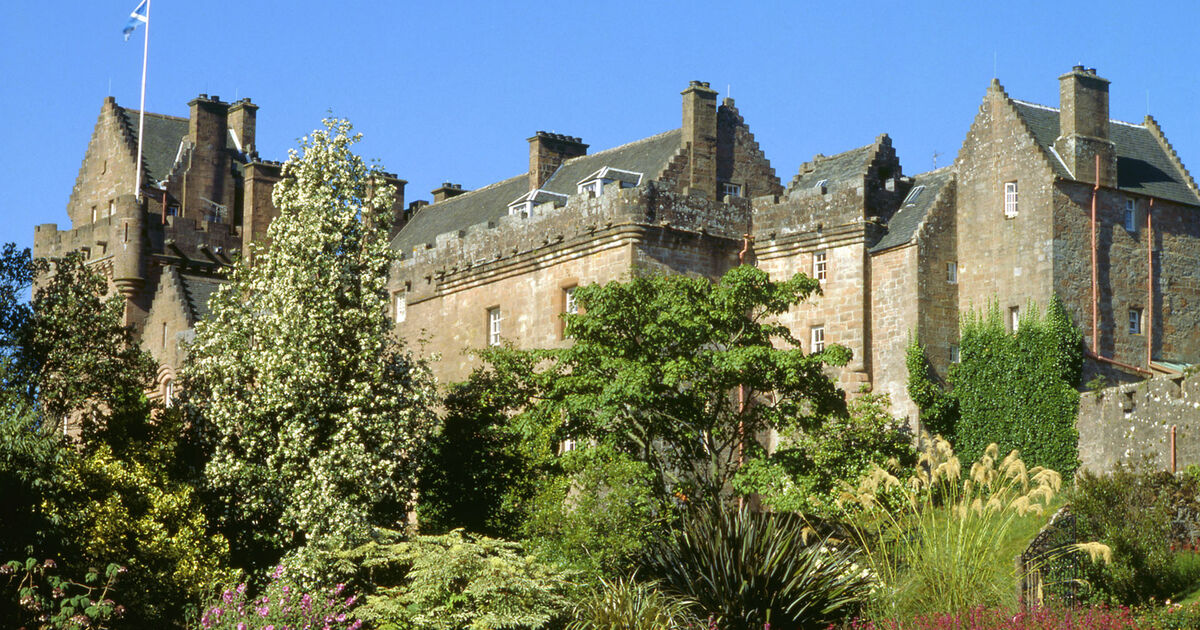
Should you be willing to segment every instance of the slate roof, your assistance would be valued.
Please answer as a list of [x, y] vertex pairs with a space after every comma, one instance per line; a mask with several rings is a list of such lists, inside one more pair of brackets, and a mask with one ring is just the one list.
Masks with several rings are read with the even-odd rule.
[[208, 301], [220, 286], [226, 283], [226, 279], [192, 273], [185, 271], [179, 271], [180, 283], [185, 293], [186, 303], [189, 310], [188, 314], [193, 323], [206, 318], [209, 313]]
[[[145, 139], [143, 143], [143, 158], [147, 168], [147, 179], [151, 182], [156, 182], [166, 178], [174, 163], [181, 141], [187, 136], [189, 123], [187, 119], [147, 112], [145, 118]], [[121, 108], [120, 110], [131, 132], [133, 145], [136, 146], [138, 134], [138, 110]]]
[[[874, 253], [909, 243], [912, 239], [939, 194], [954, 179], [952, 165], [937, 170], [913, 176], [913, 186], [900, 208], [893, 215], [887, 226], [887, 232], [880, 241], [870, 248], [869, 252]], [[919, 194], [914, 192], [921, 187]]]
[[[1110, 138], [1114, 143], [1117, 156], [1118, 188], [1134, 193], [1156, 197], [1193, 205], [1200, 205], [1200, 200], [1189, 188], [1184, 175], [1174, 164], [1148, 127], [1110, 119]], [[1014, 100], [1017, 111], [1030, 129], [1038, 143], [1048, 155], [1057, 175], [1067, 179], [1075, 179], [1051, 149], [1060, 131], [1059, 109]]]
[[[812, 162], [801, 167], [801, 172], [794, 177], [787, 190], [788, 195], [799, 191], [813, 188], [823, 180], [827, 180], [827, 190], [831, 192], [841, 185], [861, 186], [861, 176], [865, 173], [876, 144], [870, 144], [831, 156], [822, 156], [815, 158]], [[815, 168], [810, 172], [804, 172], [809, 165]]]
[[[528, 174], [522, 174], [482, 188], [421, 208], [393, 239], [391, 246], [405, 254], [425, 245], [434, 243], [438, 235], [461, 230], [473, 225], [494, 221], [508, 214], [508, 205], [528, 192]], [[600, 152], [571, 159], [563, 163], [542, 187], [543, 190], [566, 195], [576, 195], [578, 182], [605, 166], [644, 173], [643, 182], [655, 179], [665, 169], [680, 147], [682, 130], [676, 129]]]

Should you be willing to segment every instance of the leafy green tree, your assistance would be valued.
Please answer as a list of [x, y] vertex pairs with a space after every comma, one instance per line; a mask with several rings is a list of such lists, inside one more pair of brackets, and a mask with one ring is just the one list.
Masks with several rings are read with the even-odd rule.
[[[31, 555], [55, 559], [69, 575], [84, 575], [89, 567], [117, 564], [129, 569], [120, 589], [128, 623], [136, 626], [178, 622], [218, 580], [226, 579], [227, 546], [221, 536], [212, 537], [193, 488], [196, 477], [180, 454], [187, 447], [179, 414], [154, 408], [143, 394], [153, 375], [153, 361], [133, 344], [132, 333], [123, 326], [121, 297], [102, 298], [106, 284], [75, 254], [53, 261], [52, 273], [36, 291], [29, 315], [16, 320], [18, 328], [0, 335], [12, 341], [7, 386], [9, 400], [18, 402], [0, 422], [0, 488], [13, 515], [0, 530], [0, 554], [9, 561]], [[80, 427], [79, 440], [62, 432], [66, 426]]]
[[[732, 497], [731, 482], [741, 463], [764, 455], [758, 439], [770, 430], [817, 427], [826, 417], [846, 410], [842, 394], [822, 370], [828, 365], [843, 365], [850, 353], [836, 344], [809, 356], [776, 317], [820, 288], [817, 283], [801, 274], [778, 283], [754, 267], [738, 267], [717, 282], [681, 276], [647, 277], [579, 288], [580, 313], [564, 316], [573, 343], [569, 348], [528, 350], [500, 347], [480, 351], [485, 365], [457, 390], [485, 402], [474, 440], [495, 439], [504, 444], [503, 498], [495, 499], [500, 484], [488, 486], [489, 498], [476, 508], [498, 510], [491, 518], [524, 523], [520, 533], [546, 557], [569, 564], [592, 576], [622, 572], [657, 529], [676, 519], [679, 504], [716, 506]], [[447, 500], [456, 493], [449, 484], [421, 500], [440, 502], [436, 514], [466, 513], [472, 486], [461, 484], [462, 501]], [[497, 463], [474, 454], [462, 463], [480, 468], [463, 479], [484, 479]], [[573, 443], [576, 450], [560, 456], [565, 441]], [[747, 404], [739, 404], [739, 388]]]
[[781, 435], [779, 447], [768, 457], [751, 460], [738, 475], [734, 485], [744, 494], [757, 493], [764, 505], [777, 512], [799, 512], [807, 515], [836, 518], [845, 515], [838, 503], [844, 484], [854, 484], [875, 466], [909, 466], [915, 462], [917, 454], [913, 446], [913, 436], [901, 420], [890, 416], [890, 399], [884, 394], [862, 393], [848, 402], [848, 414], [833, 414], [817, 427], [807, 431], [792, 431]]
[[350, 148], [360, 138], [345, 120], [328, 120], [292, 151], [272, 196], [281, 215], [269, 225], [269, 249], [254, 252], [253, 264], [238, 263], [228, 283], [211, 298], [209, 318], [198, 324], [183, 382], [212, 455], [205, 474], [215, 503], [216, 522], [234, 544], [233, 556], [253, 570], [268, 567], [283, 555], [303, 574], [313, 578], [333, 549], [363, 541], [373, 525], [403, 527], [424, 445], [433, 424], [433, 386], [427, 369], [401, 348], [387, 316], [386, 278], [395, 256], [386, 239], [394, 192], [379, 170], [367, 166]]

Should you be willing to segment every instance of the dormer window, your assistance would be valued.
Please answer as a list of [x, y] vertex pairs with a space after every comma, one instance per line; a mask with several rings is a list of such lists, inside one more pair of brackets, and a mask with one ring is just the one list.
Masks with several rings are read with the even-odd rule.
[[552, 192], [541, 189], [537, 189], [525, 194], [515, 200], [508, 205], [509, 215], [524, 216], [528, 216], [532, 214], [535, 206], [540, 206], [548, 203], [553, 204], [553, 207], [559, 207], [566, 204], [567, 199], [567, 195]]
[[595, 196], [599, 196], [607, 185], [618, 184], [620, 188], [630, 188], [641, 184], [643, 173], [618, 169], [610, 167], [604, 167], [577, 182], [577, 193], [582, 194], [589, 194]]
[[722, 195], [732, 197], [742, 197], [742, 187], [740, 184], [732, 183], [722, 183]]
[[926, 187], [923, 185], [919, 185], [913, 187], [907, 195], [902, 204], [902, 207], [915, 204], [917, 200]]

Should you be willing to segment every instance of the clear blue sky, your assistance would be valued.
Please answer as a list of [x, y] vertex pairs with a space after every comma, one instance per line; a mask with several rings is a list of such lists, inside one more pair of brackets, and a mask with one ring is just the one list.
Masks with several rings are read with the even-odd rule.
[[[1111, 80], [1112, 117], [1139, 123], [1149, 108], [1192, 171], [1200, 170], [1200, 38], [1196, 3], [1052, 2], [622, 2], [426, 2], [153, 0], [147, 110], [187, 116], [186, 102], [202, 91], [228, 100], [250, 96], [259, 106], [258, 145], [262, 157], [278, 160], [329, 111], [350, 118], [365, 137], [359, 151], [410, 182], [406, 199], [429, 198], [429, 191], [448, 179], [471, 189], [527, 170], [527, 137], [539, 129], [580, 136], [596, 151], [677, 127], [680, 123], [680, 91], [695, 78], [731, 94], [784, 183], [815, 153], [831, 154], [868, 143], [881, 132], [891, 134], [907, 174], [929, 170], [935, 150], [941, 166], [953, 159], [994, 74], [1014, 97], [1057, 106], [1058, 75], [1081, 62]], [[104, 96], [112, 94], [122, 106], [137, 107], [142, 33], [123, 43], [120, 31], [137, 0], [79, 0], [72, 2], [8, 2], [0, 23], [0, 121], [0, 189], [4, 190], [0, 241], [31, 245], [34, 224], [55, 222], [66, 228], [65, 206]]]

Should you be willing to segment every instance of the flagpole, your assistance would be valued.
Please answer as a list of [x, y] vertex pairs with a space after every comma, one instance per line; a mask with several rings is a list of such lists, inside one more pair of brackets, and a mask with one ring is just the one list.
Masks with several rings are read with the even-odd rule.
[[147, 73], [148, 43], [150, 26], [150, 8], [151, 0], [146, 0], [146, 11], [143, 58], [141, 84], [141, 89], [139, 113], [138, 145], [137, 147], [135, 193], [136, 199], [141, 200], [143, 163], [142, 159], [144, 132], [146, 79]]

